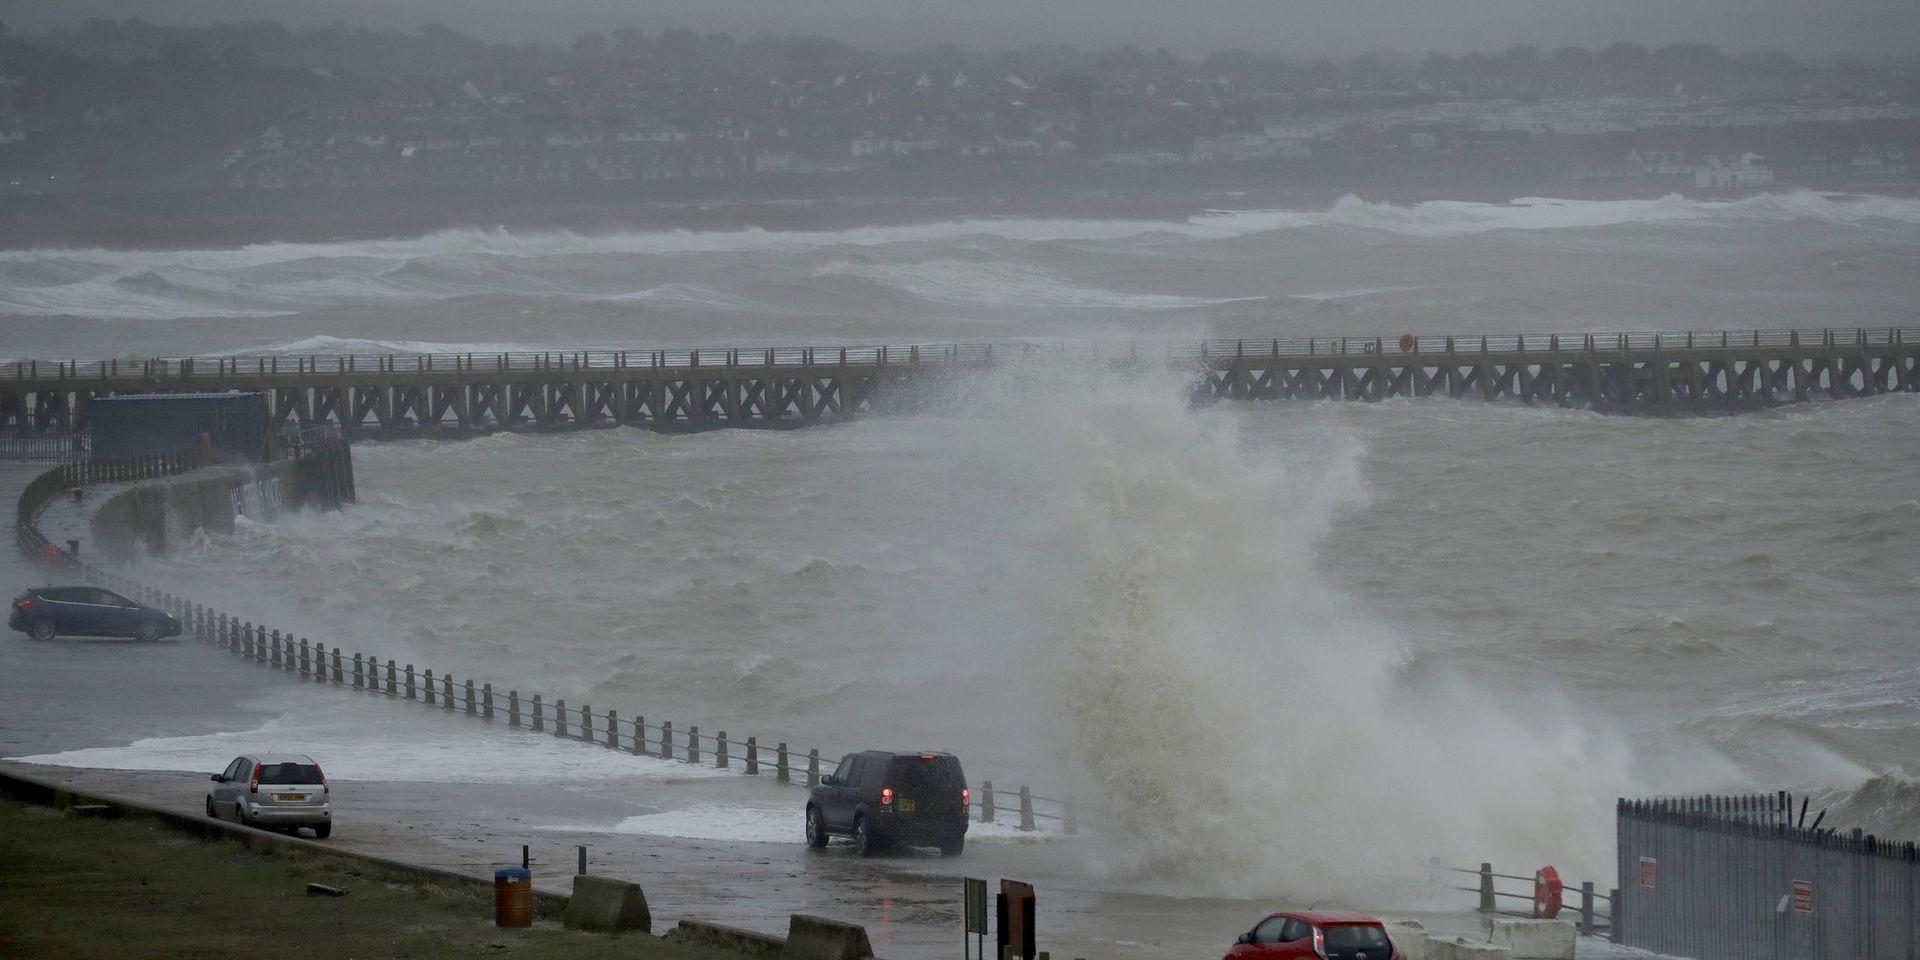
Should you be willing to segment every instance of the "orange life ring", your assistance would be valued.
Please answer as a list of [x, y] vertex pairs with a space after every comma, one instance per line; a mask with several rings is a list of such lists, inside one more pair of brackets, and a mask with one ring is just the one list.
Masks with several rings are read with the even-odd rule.
[[1542, 868], [1536, 873], [1534, 893], [1534, 914], [1536, 918], [1547, 919], [1554, 919], [1563, 906], [1563, 884], [1555, 868], [1549, 865]]
[[1416, 342], [1414, 335], [1411, 332], [1403, 333], [1399, 339], [1399, 346], [1402, 352], [1412, 352], [1415, 346]]

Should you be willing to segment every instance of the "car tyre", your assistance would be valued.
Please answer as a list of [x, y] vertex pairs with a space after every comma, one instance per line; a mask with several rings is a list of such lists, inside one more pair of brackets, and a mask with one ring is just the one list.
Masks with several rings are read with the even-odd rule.
[[826, 847], [828, 840], [828, 833], [822, 820], [819, 808], [810, 804], [806, 809], [805, 827], [808, 846], [816, 849]]
[[872, 857], [878, 847], [872, 834], [865, 814], [858, 814], [855, 819], [853, 827], [853, 837], [856, 856], [865, 857]]
[[136, 629], [136, 637], [143, 641], [155, 641], [160, 640], [164, 632], [163, 626], [158, 621], [148, 620], [140, 622]]
[[56, 638], [57, 630], [52, 620], [48, 619], [35, 620], [30, 626], [29, 634], [33, 639], [41, 641], [50, 641]]
[[964, 849], [964, 836], [959, 836], [938, 845], [942, 855], [946, 857], [960, 856]]
[[331, 822], [317, 825], [313, 828], [316, 838], [324, 840], [330, 836], [331, 830]]
[[212, 796], [208, 795], [205, 801], [205, 806], [206, 816], [211, 819], [219, 819], [215, 803]]

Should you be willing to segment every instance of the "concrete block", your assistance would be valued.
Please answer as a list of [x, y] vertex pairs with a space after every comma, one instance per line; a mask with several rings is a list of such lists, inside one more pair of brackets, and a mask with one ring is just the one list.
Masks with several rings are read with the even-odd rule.
[[703, 921], [682, 919], [667, 937], [677, 941], [712, 944], [761, 960], [776, 960], [785, 952], [786, 942], [782, 938], [739, 928]]
[[1427, 937], [1422, 924], [1414, 920], [1385, 920], [1382, 925], [1397, 950], [1402, 960], [1427, 960], [1426, 946]]
[[1523, 919], [1497, 919], [1493, 921], [1491, 943], [1508, 947], [1514, 960], [1574, 960], [1577, 930], [1573, 922], [1565, 920]]
[[788, 960], [860, 960], [874, 955], [864, 927], [813, 916], [794, 914], [791, 918], [784, 956]]
[[651, 932], [651, 915], [643, 892], [639, 884], [596, 876], [575, 875], [572, 895], [563, 914], [564, 927], [606, 932], [633, 930]]
[[1424, 950], [1425, 960], [1511, 960], [1511, 952], [1508, 948], [1489, 943], [1455, 938], [1428, 936]]

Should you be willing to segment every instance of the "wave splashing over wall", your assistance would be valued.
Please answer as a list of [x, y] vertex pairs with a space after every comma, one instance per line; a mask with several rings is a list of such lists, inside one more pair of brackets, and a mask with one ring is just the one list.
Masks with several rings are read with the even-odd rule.
[[1053, 614], [1062, 627], [1056, 665], [1066, 738], [1098, 842], [1096, 864], [1108, 876], [1208, 895], [1414, 899], [1432, 856], [1449, 863], [1556, 863], [1593, 876], [1609, 861], [1611, 801], [1624, 782], [1625, 750], [1550, 711], [1525, 712], [1529, 699], [1408, 659], [1412, 644], [1329, 585], [1316, 569], [1319, 552], [1338, 549], [1341, 517], [1365, 507], [1362, 449], [1347, 435], [1332, 431], [1302, 450], [1249, 444], [1235, 412], [1189, 410], [1172, 398], [1185, 386], [1177, 376], [1158, 374], [1047, 392], [1042, 420], [1015, 424], [1010, 461], [1028, 463], [1058, 486], [1059, 538]]

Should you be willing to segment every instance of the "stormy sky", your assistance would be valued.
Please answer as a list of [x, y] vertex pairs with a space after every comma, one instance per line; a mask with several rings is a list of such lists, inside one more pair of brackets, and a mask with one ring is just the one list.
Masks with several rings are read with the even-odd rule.
[[219, 20], [274, 19], [296, 24], [342, 19], [354, 25], [411, 29], [430, 19], [493, 41], [564, 40], [585, 31], [630, 26], [651, 32], [672, 27], [739, 33], [819, 34], [867, 46], [909, 47], [948, 43], [993, 49], [1040, 41], [1092, 47], [1133, 44], [1191, 54], [1229, 46], [1298, 56], [1385, 52], [1496, 50], [1513, 44], [1597, 46], [1621, 38], [1654, 45], [1681, 41], [1712, 42], [1732, 52], [1773, 45], [1799, 55], [1920, 54], [1920, 0], [0, 0], [0, 19], [18, 30], [77, 24], [89, 16], [140, 17], [156, 22], [190, 24]]

